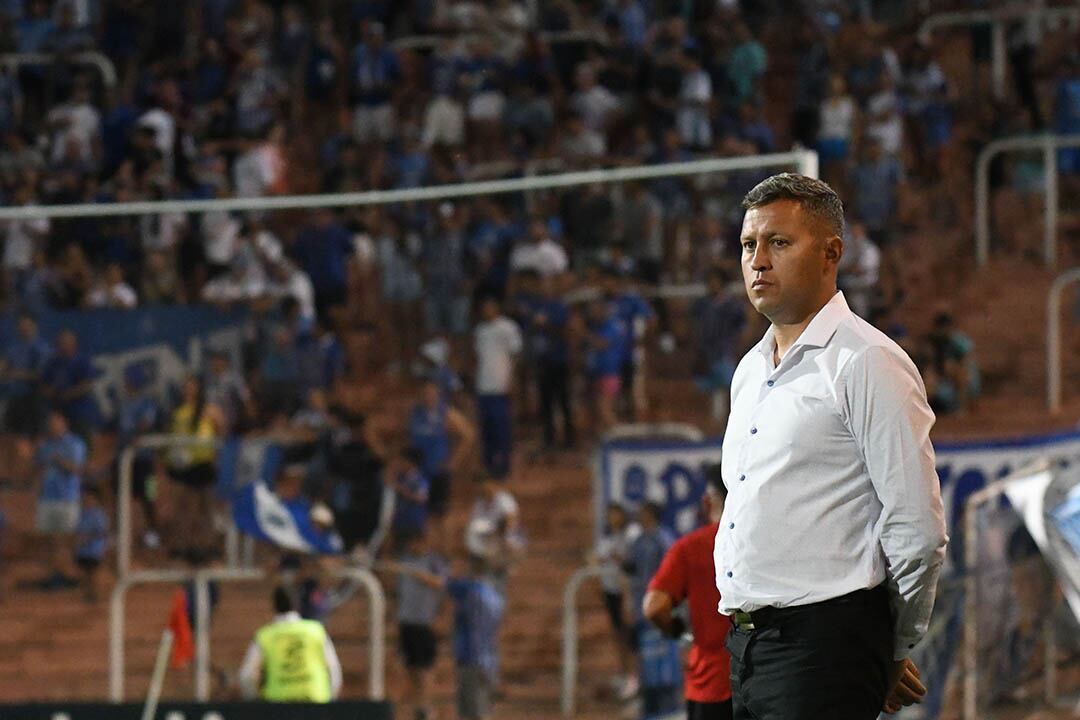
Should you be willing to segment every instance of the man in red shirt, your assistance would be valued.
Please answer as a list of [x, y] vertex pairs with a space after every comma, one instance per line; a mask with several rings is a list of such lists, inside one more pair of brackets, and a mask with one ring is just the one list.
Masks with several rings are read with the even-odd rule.
[[670, 637], [679, 637], [686, 631], [685, 622], [671, 612], [683, 600], [688, 601], [693, 642], [687, 661], [685, 684], [685, 695], [687, 703], [687, 720], [732, 720], [732, 709], [730, 679], [730, 656], [724, 645], [731, 624], [730, 617], [718, 613], [720, 597], [715, 581], [713, 547], [727, 492], [721, 477], [719, 464], [706, 469], [707, 484], [702, 503], [708, 524], [682, 537], [669, 550], [651, 581], [643, 602], [643, 612], [646, 618]]

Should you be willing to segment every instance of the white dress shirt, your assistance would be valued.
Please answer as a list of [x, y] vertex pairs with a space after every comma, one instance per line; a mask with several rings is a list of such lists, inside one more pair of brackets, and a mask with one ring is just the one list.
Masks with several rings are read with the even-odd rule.
[[[245, 699], [253, 699], [258, 697], [260, 679], [263, 666], [263, 654], [257, 640], [253, 640], [249, 646], [244, 657], [238, 677], [238, 681], [242, 693]], [[327, 633], [323, 651], [329, 674], [332, 698], [336, 699], [340, 694], [343, 679], [341, 666], [335, 647]], [[275, 615], [273, 623], [284, 623], [297, 622], [302, 619], [299, 613], [292, 611]]]
[[733, 377], [731, 411], [723, 444], [722, 475], [729, 492], [715, 544], [714, 558], [721, 613], [811, 604], [888, 582], [896, 621], [894, 640], [895, 659], [903, 659], [927, 630], [947, 540], [940, 490], [929, 434], [935, 418], [928, 405], [924, 385], [913, 362], [891, 339], [851, 312], [839, 291], [816, 315], [778, 365], [773, 362], [775, 343], [773, 329], [742, 359]]

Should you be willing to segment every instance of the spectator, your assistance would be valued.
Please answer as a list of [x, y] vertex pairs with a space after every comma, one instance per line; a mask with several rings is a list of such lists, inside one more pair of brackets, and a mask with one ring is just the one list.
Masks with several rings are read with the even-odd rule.
[[683, 74], [679, 98], [680, 104], [676, 119], [678, 131], [683, 145], [689, 148], [700, 149], [709, 149], [712, 145], [712, 123], [710, 110], [712, 101], [712, 83], [709, 74], [702, 68], [700, 54], [696, 49], [683, 49], [681, 57], [681, 66]]
[[295, 411], [301, 392], [300, 359], [297, 351], [298, 339], [291, 327], [279, 325], [272, 329], [269, 339], [262, 351], [259, 366], [259, 381], [258, 385], [262, 411], [270, 417], [290, 414]]
[[329, 703], [340, 695], [342, 683], [341, 666], [333, 644], [322, 624], [317, 621], [303, 619], [298, 612], [298, 603], [291, 590], [279, 585], [273, 592], [274, 620], [259, 630], [246, 652], [238, 678], [244, 698], [275, 702]]
[[510, 471], [512, 455], [512, 429], [513, 415], [510, 400], [514, 375], [514, 362], [524, 346], [519, 327], [503, 314], [498, 301], [488, 297], [480, 305], [481, 320], [474, 332], [474, 347], [477, 364], [476, 377], [476, 388], [483, 457], [486, 468], [491, 475], [498, 478], [505, 477]]
[[663, 269], [664, 249], [664, 209], [658, 200], [642, 182], [630, 182], [626, 187], [616, 213], [616, 231], [617, 243], [632, 260], [640, 278], [651, 286], [659, 286]]
[[464, 387], [462, 380], [452, 366], [450, 360], [450, 346], [444, 338], [436, 338], [423, 345], [420, 349], [420, 353], [423, 370], [422, 374], [426, 381], [434, 382], [439, 389], [440, 397], [443, 402], [450, 403], [454, 398]]
[[423, 247], [423, 266], [424, 270], [426, 329], [432, 335], [459, 335], [465, 333], [468, 326], [469, 298], [465, 291], [466, 287], [465, 262], [466, 240], [458, 210], [452, 203], [445, 202], [438, 205], [436, 226], [427, 237]]
[[223, 435], [228, 436], [238, 433], [246, 423], [254, 419], [256, 411], [254, 399], [243, 376], [232, 368], [229, 353], [221, 347], [210, 348], [207, 372], [204, 380], [206, 396], [206, 402], [218, 409], [222, 423], [220, 430]]
[[656, 314], [651, 306], [634, 285], [630, 274], [608, 268], [603, 277], [605, 299], [614, 305], [616, 315], [626, 333], [624, 346], [621, 350], [620, 387], [631, 418], [641, 417], [647, 410], [646, 382], [647, 378], [646, 353], [646, 340], [656, 328]]
[[935, 316], [932, 329], [927, 339], [928, 358], [924, 376], [931, 408], [937, 413], [942, 414], [968, 411], [981, 390], [980, 376], [974, 353], [974, 342], [966, 335], [956, 328], [950, 312], [940, 312]]
[[410, 446], [402, 450], [386, 470], [387, 484], [395, 493], [395, 503], [393, 526], [396, 547], [401, 548], [406, 539], [412, 535], [425, 533], [427, 528], [428, 508], [431, 486], [429, 478], [422, 469], [424, 458], [421, 450]]
[[646, 42], [648, 29], [648, 19], [639, 0], [619, 0], [618, 4], [617, 17], [620, 33], [632, 48], [642, 49]]
[[494, 578], [497, 586], [503, 594], [510, 569], [524, 551], [525, 543], [518, 502], [505, 486], [505, 481], [483, 474], [479, 479], [479, 493], [474, 503], [465, 531], [465, 548], [471, 556], [483, 562], [486, 573]]
[[70, 100], [53, 108], [46, 117], [46, 123], [53, 132], [50, 161], [55, 164], [60, 162], [68, 146], [74, 146], [77, 160], [91, 168], [96, 168], [102, 157], [101, 135], [102, 129], [101, 113], [91, 101], [89, 84], [85, 78], [76, 83]]
[[[145, 369], [141, 365], [133, 364], [125, 368], [122, 391], [118, 399], [118, 408], [116, 420], [117, 448], [114, 472], [118, 484], [120, 476], [120, 462], [126, 449], [134, 445], [140, 438], [159, 429], [162, 423], [161, 409], [147, 386], [148, 380]], [[142, 538], [143, 545], [149, 549], [156, 549], [161, 546], [160, 529], [156, 505], [156, 483], [157, 463], [154, 451], [147, 448], [137, 448], [133, 457], [131, 469], [131, 493], [142, 509], [145, 528]]]
[[58, 410], [63, 413], [72, 430], [88, 443], [99, 428], [101, 421], [100, 409], [94, 395], [94, 382], [100, 373], [94, 368], [89, 357], [80, 352], [77, 337], [73, 331], [65, 329], [59, 333], [56, 344], [57, 352], [42, 370], [42, 387], [45, 398]]
[[530, 309], [528, 341], [531, 355], [536, 365], [537, 388], [544, 431], [544, 449], [549, 452], [554, 451], [556, 438], [556, 414], [561, 415], [564, 449], [574, 448], [576, 440], [574, 414], [570, 399], [570, 367], [568, 329], [570, 312], [567, 304], [557, 291], [557, 285], [552, 277], [539, 278], [539, 294]]
[[443, 521], [449, 505], [453, 477], [462, 469], [475, 441], [475, 430], [467, 418], [446, 400], [436, 379], [425, 380], [418, 403], [413, 406], [408, 416], [408, 439], [411, 446], [420, 452], [420, 471], [431, 481], [427, 509], [438, 525], [438, 542], [445, 548], [445, 534], [443, 530]]
[[712, 268], [707, 275], [708, 295], [696, 300], [691, 310], [695, 341], [695, 381], [700, 388], [711, 396], [711, 419], [720, 426], [726, 423], [731, 383], [739, 358], [745, 344], [743, 338], [747, 322], [743, 287], [734, 280], [729, 272], [720, 268]]
[[281, 257], [275, 261], [270, 262], [268, 266], [269, 275], [266, 287], [267, 296], [276, 300], [290, 300], [296, 303], [300, 317], [305, 324], [314, 324], [316, 320], [315, 295], [313, 286], [307, 275], [286, 258]]
[[878, 91], [871, 96], [867, 104], [865, 134], [867, 139], [878, 144], [885, 155], [899, 159], [903, 146], [903, 122], [900, 112], [900, 100], [892, 75], [882, 74]]
[[308, 275], [315, 289], [315, 303], [319, 317], [325, 318], [345, 304], [347, 289], [347, 262], [353, 251], [352, 237], [330, 210], [321, 209], [314, 211], [313, 221], [300, 232], [294, 247], [294, 255], [299, 265]]
[[470, 138], [472, 149], [481, 161], [493, 161], [498, 159], [498, 152], [504, 144], [501, 135], [501, 123], [506, 104], [504, 85], [507, 70], [505, 62], [495, 54], [490, 39], [481, 34], [470, 42], [470, 56], [461, 63], [459, 81], [467, 95], [466, 110], [470, 128]]
[[285, 127], [282, 122], [267, 122], [266, 127], [260, 128], [263, 138], [260, 142], [254, 143], [236, 159], [233, 170], [233, 184], [237, 198], [245, 198], [287, 193], [288, 187], [288, 165], [286, 151]]
[[[400, 372], [414, 355], [421, 330], [420, 301], [424, 289], [418, 259], [419, 251], [412, 246], [412, 237], [407, 237], [398, 221], [389, 214], [373, 211], [369, 216], [370, 230], [376, 238], [375, 244], [378, 258], [381, 301], [384, 308], [383, 318], [386, 323], [389, 334], [397, 336], [397, 355], [389, 366], [392, 373]], [[438, 247], [433, 239], [431, 249], [434, 254], [453, 257], [454, 248]], [[440, 310], [435, 320], [455, 314], [451, 308]], [[435, 268], [436, 272], [454, 273], [452, 268]]]
[[817, 148], [826, 178], [837, 178], [847, 161], [858, 116], [858, 109], [854, 99], [847, 91], [846, 84], [842, 75], [836, 73], [831, 77], [829, 94], [820, 105], [820, 133], [817, 139]]
[[134, 309], [138, 303], [138, 298], [133, 288], [125, 281], [123, 267], [118, 263], [110, 263], [106, 268], [103, 276], [96, 287], [87, 294], [85, 302], [87, 308], [96, 308]]
[[852, 172], [852, 183], [854, 190], [854, 212], [861, 218], [871, 240], [880, 248], [887, 248], [890, 244], [900, 189], [905, 180], [903, 170], [897, 158], [885, 154], [879, 142], [869, 140], [863, 151], [863, 156]]
[[848, 235], [845, 241], [844, 252], [838, 268], [838, 284], [853, 312], [872, 323], [874, 319], [875, 301], [877, 297], [881, 260], [881, 253], [877, 246], [870, 240], [862, 223], [854, 222], [849, 227]]
[[511, 272], [533, 271], [541, 278], [557, 277], [568, 270], [568, 260], [565, 251], [560, 244], [553, 240], [543, 219], [539, 217], [535, 217], [529, 221], [527, 242], [516, 244], [510, 256], [510, 268]]
[[640, 680], [643, 697], [643, 710], [646, 717], [672, 712], [678, 704], [679, 678], [679, 661], [676, 646], [665, 639], [645, 621], [643, 614], [644, 598], [649, 584], [674, 540], [670, 532], [661, 525], [662, 507], [648, 501], [641, 509], [639, 516], [641, 532], [629, 546], [625, 568], [630, 576], [630, 605], [634, 620], [633, 629], [641, 659]]
[[498, 635], [505, 609], [505, 599], [487, 576], [484, 561], [474, 557], [469, 559], [468, 574], [448, 578], [440, 572], [418, 567], [413, 563], [385, 564], [388, 568], [400, 573], [405, 577], [412, 577], [425, 586], [434, 590], [445, 590], [454, 604], [453, 637], [454, 656], [457, 669], [457, 717], [461, 720], [486, 720], [493, 717], [491, 709], [493, 688], [498, 678]]
[[594, 299], [589, 306], [589, 333], [585, 336], [586, 364], [593, 410], [594, 430], [601, 434], [615, 425], [617, 421], [615, 404], [620, 392], [622, 381], [621, 374], [628, 343], [628, 330], [613, 304], [605, 299]]
[[0, 377], [4, 382], [4, 397], [6, 401], [4, 412], [4, 431], [33, 438], [40, 434], [44, 421], [45, 409], [43, 405], [40, 385], [43, 371], [52, 356], [52, 349], [39, 333], [37, 323], [33, 316], [25, 314], [19, 316], [17, 323], [17, 337], [8, 343], [0, 360]]
[[561, 213], [569, 244], [572, 265], [575, 271], [580, 272], [603, 261], [613, 235], [615, 220], [615, 209], [605, 186], [598, 184], [584, 186], [582, 191], [563, 195]]
[[575, 81], [577, 90], [570, 99], [571, 108], [581, 117], [586, 129], [603, 134], [621, 112], [620, 101], [606, 88], [597, 82], [595, 69], [587, 63], [582, 63], [575, 70]]
[[816, 22], [811, 18], [805, 18], [799, 27], [794, 90], [793, 111], [790, 124], [794, 141], [807, 148], [814, 147], [819, 138], [820, 120], [820, 108], [830, 91], [830, 60], [826, 43]]
[[204, 563], [215, 553], [213, 546], [213, 522], [212, 491], [216, 484], [217, 441], [223, 434], [224, 421], [221, 409], [210, 403], [201, 380], [191, 376], [183, 384], [181, 404], [173, 411], [170, 433], [190, 439], [190, 443], [171, 446], [167, 460], [169, 476], [178, 484], [178, 494], [173, 512], [173, 537], [170, 551], [196, 565]]
[[[23, 290], [23, 284], [30, 271], [34, 255], [36, 249], [44, 249], [44, 243], [48, 237], [51, 225], [48, 218], [34, 217], [21, 220], [7, 220], [3, 256], [3, 263], [5, 274], [5, 293], [8, 298], [20, 297]], [[32, 183], [22, 182], [15, 187], [12, 205], [30, 208], [37, 204], [36, 196]]]
[[593, 553], [593, 559], [601, 568], [600, 578], [604, 603], [608, 614], [621, 672], [617, 685], [620, 699], [629, 699], [636, 695], [639, 688], [638, 676], [633, 666], [635, 644], [633, 636], [633, 630], [627, 623], [626, 619], [624, 586], [626, 577], [623, 568], [626, 563], [629, 546], [635, 541], [641, 531], [640, 525], [630, 520], [624, 506], [617, 504], [611, 504], [607, 506], [604, 531]]
[[572, 111], [565, 120], [565, 130], [561, 142], [561, 155], [571, 167], [585, 167], [603, 158], [607, 152], [606, 140], [603, 135], [587, 126], [580, 112]]
[[48, 551], [48, 574], [41, 584], [43, 589], [54, 590], [72, 587], [78, 583], [66, 573], [73, 535], [77, 530], [80, 512], [80, 488], [87, 458], [87, 444], [69, 430], [67, 418], [60, 412], [53, 409], [48, 416], [47, 435], [35, 453], [35, 464], [40, 470], [40, 486], [35, 521], [36, 531], [44, 536]]
[[433, 96], [425, 108], [422, 135], [422, 145], [429, 149], [436, 146], [459, 147], [465, 142], [465, 109], [458, 97], [457, 79], [453, 70], [456, 60], [452, 53], [452, 39], [443, 39], [433, 52], [430, 71]]
[[397, 563], [383, 562], [381, 568], [399, 572], [397, 602], [398, 634], [402, 659], [408, 676], [408, 692], [402, 704], [413, 709], [416, 720], [429, 720], [433, 715], [429, 690], [432, 669], [437, 655], [438, 637], [433, 627], [439, 610], [446, 585], [448, 568], [442, 556], [432, 551], [425, 533], [415, 533], [406, 538], [404, 552]]
[[394, 89], [401, 77], [401, 68], [395, 52], [386, 46], [384, 25], [378, 22], [365, 22], [361, 29], [362, 41], [353, 49], [350, 79], [350, 96], [353, 103], [353, 136], [359, 143], [384, 142], [393, 139], [396, 134], [396, 120], [393, 102]]
[[[236, 70], [234, 84], [236, 128], [242, 137], [251, 138], [258, 137], [269, 130], [277, 113], [278, 106], [286, 97], [287, 89], [285, 84], [274, 70], [268, 66], [264, 50], [253, 47], [247, 51]], [[270, 137], [270, 144], [275, 143], [274, 137]], [[237, 184], [237, 192], [241, 192], [241, 186]], [[263, 170], [262, 175], [268, 174]]]
[[913, 47], [910, 67], [905, 78], [906, 94], [905, 113], [911, 120], [908, 127], [914, 130], [916, 136], [910, 145], [915, 150], [922, 175], [935, 178], [941, 174], [942, 151], [951, 139], [952, 129], [952, 117], [947, 79], [939, 64], [931, 57], [929, 49], [919, 42]]
[[145, 305], [168, 304], [180, 304], [184, 302], [184, 289], [180, 282], [180, 275], [176, 271], [176, 265], [167, 253], [160, 251], [146, 254], [146, 271], [139, 275], [139, 293]]
[[767, 54], [765, 48], [755, 39], [746, 23], [740, 20], [735, 22], [734, 29], [735, 45], [730, 52], [727, 62], [727, 72], [732, 92], [731, 105], [737, 107], [748, 101], [757, 102], [761, 100], [759, 82], [767, 67]]
[[85, 601], [95, 604], [100, 596], [100, 566], [104, 558], [108, 544], [109, 520], [104, 508], [100, 490], [96, 487], [89, 486], [82, 489], [82, 506], [75, 532], [76, 543], [74, 553], [75, 562], [82, 574], [82, 582]]

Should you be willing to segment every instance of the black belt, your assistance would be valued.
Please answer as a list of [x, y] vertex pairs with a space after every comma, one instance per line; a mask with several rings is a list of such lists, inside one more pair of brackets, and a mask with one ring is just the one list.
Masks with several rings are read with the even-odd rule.
[[869, 605], [881, 601], [883, 596], [887, 596], [887, 587], [883, 584], [871, 589], [858, 590], [842, 596], [810, 604], [782, 607], [774, 607], [770, 606], [749, 612], [738, 610], [732, 615], [732, 621], [736, 628], [743, 631], [759, 630], [779, 626], [785, 619], [817, 610], [828, 610]]

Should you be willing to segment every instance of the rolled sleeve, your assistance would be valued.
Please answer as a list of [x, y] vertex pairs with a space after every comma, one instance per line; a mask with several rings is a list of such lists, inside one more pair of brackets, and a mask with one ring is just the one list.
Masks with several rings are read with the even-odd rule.
[[895, 619], [894, 640], [894, 659], [899, 660], [907, 656], [927, 631], [934, 602], [937, 582], [944, 559], [947, 541], [943, 508], [930, 433], [935, 417], [927, 402], [924, 385], [913, 363], [899, 350], [875, 345], [851, 359], [844, 386], [846, 408], [850, 428], [861, 451], [870, 479], [882, 507], [879, 523], [881, 547], [885, 556]]

